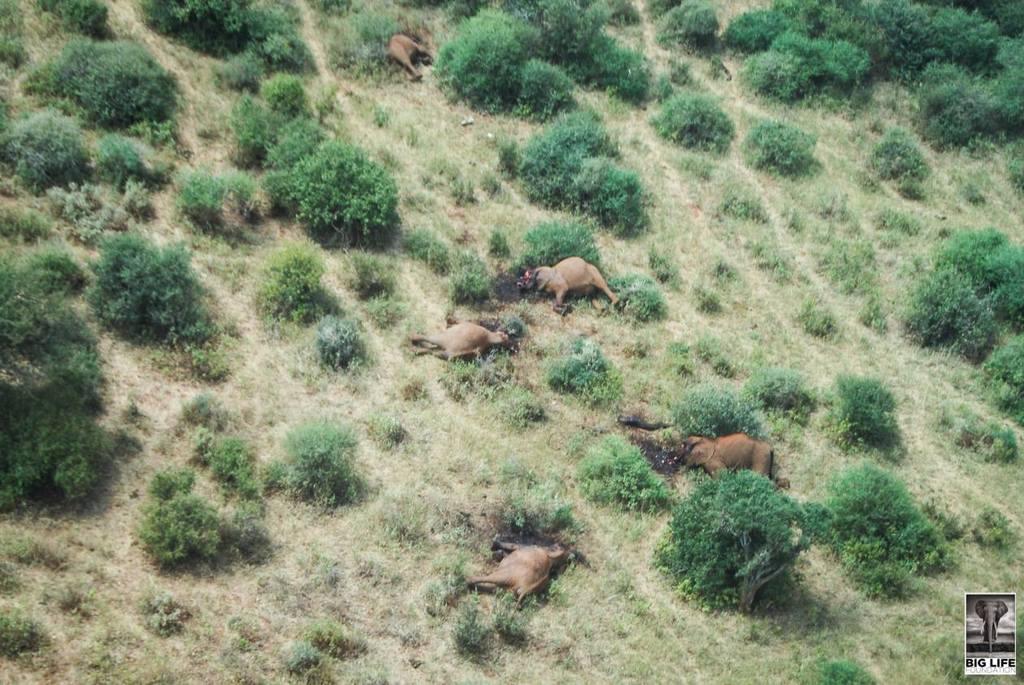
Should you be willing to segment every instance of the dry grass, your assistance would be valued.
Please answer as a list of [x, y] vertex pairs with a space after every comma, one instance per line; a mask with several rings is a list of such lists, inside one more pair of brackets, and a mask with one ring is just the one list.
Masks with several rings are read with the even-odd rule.
[[[671, 254], [682, 273], [682, 288], [666, 290], [668, 320], [638, 327], [615, 314], [582, 304], [563, 319], [543, 304], [524, 307], [530, 335], [514, 362], [516, 380], [542, 398], [549, 420], [521, 431], [505, 428], [492, 401], [476, 396], [453, 402], [440, 383], [444, 362], [412, 355], [405, 338], [412, 332], [441, 328], [449, 309], [446, 282], [417, 261], [399, 259], [398, 298], [407, 305], [405, 317], [392, 329], [376, 329], [345, 284], [347, 256], [325, 251], [327, 285], [347, 312], [365, 320], [372, 365], [350, 374], [327, 373], [316, 365], [310, 329], [274, 329], [259, 318], [254, 302], [259, 266], [279, 242], [303, 237], [294, 224], [266, 219], [239, 245], [191, 233], [173, 212], [173, 187], [156, 196], [156, 218], [141, 229], [161, 241], [187, 241], [220, 319], [232, 328], [230, 379], [213, 388], [263, 464], [280, 457], [288, 428], [319, 416], [349, 422], [361, 435], [359, 463], [372, 488], [365, 502], [330, 513], [275, 495], [267, 499], [266, 523], [275, 545], [269, 563], [189, 573], [161, 573], [144, 555], [135, 536], [146, 486], [154, 471], [189, 462], [192, 442], [178, 424], [181, 405], [204, 387], [158, 367], [155, 353], [102, 335], [109, 423], [116, 426], [131, 402], [144, 417], [130, 428], [142, 448], [120, 464], [102, 502], [82, 513], [44, 510], [0, 518], [0, 543], [25, 536], [58, 549], [63, 565], [15, 560], [21, 589], [0, 603], [20, 605], [41, 620], [52, 641], [37, 657], [2, 664], [0, 680], [18, 682], [285, 682], [284, 651], [315, 618], [333, 618], [368, 638], [367, 653], [326, 667], [338, 682], [496, 682], [512, 678], [542, 682], [791, 682], [812, 673], [821, 655], [856, 659], [883, 682], [939, 682], [947, 659], [958, 655], [962, 591], [1011, 588], [1020, 581], [1021, 549], [999, 562], [971, 542], [959, 543], [960, 565], [944, 575], [920, 581], [921, 590], [900, 604], [865, 600], [843, 576], [836, 561], [816, 549], [802, 562], [803, 591], [789, 603], [754, 615], [708, 615], [675, 596], [650, 562], [666, 516], [640, 518], [595, 507], [578, 496], [573, 479], [582, 448], [614, 428], [615, 409], [592, 410], [545, 387], [544, 365], [564, 341], [579, 333], [594, 337], [625, 377], [623, 408], [643, 407], [661, 417], [685, 385], [714, 377], [706, 364], [685, 380], [666, 374], [666, 344], [714, 335], [739, 369], [737, 385], [759, 364], [799, 369], [817, 390], [827, 391], [841, 372], [883, 377], [896, 396], [906, 455], [892, 467], [920, 499], [938, 499], [967, 521], [983, 503], [993, 503], [1021, 530], [1021, 468], [990, 464], [955, 448], [934, 427], [942, 399], [956, 398], [984, 417], [996, 418], [984, 399], [978, 369], [954, 358], [918, 349], [902, 338], [894, 316], [925, 255], [946, 227], [995, 225], [1024, 242], [1023, 204], [989, 158], [930, 151], [925, 202], [908, 202], [885, 184], [868, 191], [857, 181], [884, 126], [910, 123], [907, 93], [882, 85], [864, 111], [787, 108], [756, 99], [738, 81], [711, 80], [707, 61], [674, 56], [689, 63], [698, 88], [715, 94], [737, 126], [737, 142], [760, 117], [782, 118], [817, 136], [818, 174], [791, 182], [753, 172], [743, 163], [738, 143], [722, 158], [708, 158], [709, 179], [693, 174], [695, 156], [658, 139], [648, 121], [651, 114], [585, 91], [579, 99], [602, 113], [629, 166], [638, 170], [654, 198], [651, 231], [630, 241], [598, 237], [610, 273], [646, 272], [650, 248]], [[529, 226], [551, 214], [527, 203], [512, 181], [493, 199], [479, 188], [484, 174], [498, 173], [496, 140], [503, 135], [525, 140], [537, 127], [512, 117], [486, 116], [445, 100], [431, 74], [413, 86], [396, 76], [369, 83], [329, 71], [319, 20], [305, 2], [297, 2], [319, 71], [306, 82], [311, 95], [336, 86], [336, 109], [325, 125], [390, 167], [398, 182], [405, 228], [427, 227], [484, 257], [491, 229], [502, 228], [516, 249]], [[529, 616], [527, 646], [499, 648], [481, 663], [459, 658], [451, 638], [452, 617], [427, 614], [425, 594], [445, 566], [462, 556], [470, 573], [489, 566], [490, 514], [502, 495], [502, 467], [512, 457], [542, 480], [561, 482], [584, 528], [578, 542], [591, 564], [570, 568]], [[134, 0], [111, 1], [114, 33], [144, 42], [178, 78], [183, 95], [180, 166], [230, 167], [231, 148], [227, 117], [234, 97], [214, 85], [213, 61], [146, 30]], [[832, 234], [873, 242], [889, 332], [882, 336], [856, 322], [864, 297], [842, 295], [818, 270], [820, 256]], [[827, 437], [821, 408], [805, 427], [782, 424], [772, 434], [782, 468], [798, 499], [820, 499], [829, 476], [857, 457], [840, 452]], [[147, 631], [138, 605], [153, 589], [168, 591], [192, 613], [181, 634], [163, 639]], [[734, 182], [758, 193], [771, 216], [767, 226], [716, 217], [721, 194]], [[844, 333], [832, 342], [809, 337], [795, 321], [800, 302], [817, 294], [839, 318]], [[884, 247], [874, 217], [887, 206], [914, 214], [923, 222], [923, 232]], [[397, 417], [410, 435], [394, 452], [379, 448], [367, 435], [367, 421], [378, 412]], [[32, 9], [27, 21], [31, 59], [38, 63], [61, 46], [53, 28]], [[758, 269], [750, 245], [769, 241], [790, 258], [792, 276], [781, 282]], [[89, 615], [63, 612], [45, 599], [66, 586], [89, 589]], [[457, 207], [437, 168], [452, 168], [477, 188], [477, 203]], [[647, 16], [642, 26], [622, 32], [666, 71], [669, 54], [655, 45]], [[714, 281], [724, 308], [719, 314], [699, 312], [690, 285]], [[983, 172], [990, 182], [981, 207], [959, 201], [958, 184]], [[734, 267], [739, 278], [718, 285], [712, 270], [719, 259]], [[427, 14], [436, 45], [451, 31], [440, 14]], [[212, 501], [223, 500], [206, 474], [196, 487]], [[728, 1], [720, 12], [723, 23], [750, 3]], [[456, 310], [464, 318], [493, 316], [495, 307]], [[17, 81], [6, 86], [15, 107], [27, 106]], [[425, 398], [402, 397], [411, 380], [424, 384]], [[385, 127], [374, 122], [380, 107], [391, 114]], [[739, 63], [726, 56], [726, 67], [737, 75]], [[394, 520], [413, 521], [395, 534]], [[488, 617], [494, 601], [482, 598]]]

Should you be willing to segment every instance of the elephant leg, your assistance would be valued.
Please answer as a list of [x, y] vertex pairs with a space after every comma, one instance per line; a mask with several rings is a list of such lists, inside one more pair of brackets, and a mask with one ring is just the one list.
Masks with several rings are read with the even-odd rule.
[[500, 587], [496, 584], [491, 582], [472, 579], [468, 579], [467, 583], [473, 590], [492, 593], [497, 591]]
[[602, 291], [609, 299], [613, 305], [619, 304], [619, 298], [611, 291], [601, 273], [595, 268], [591, 266], [591, 273], [593, 284], [596, 288]]
[[555, 291], [555, 300], [553, 304], [553, 310], [558, 313], [564, 315], [567, 311], [567, 307], [564, 302], [566, 296], [568, 292], [568, 288], [561, 288]]

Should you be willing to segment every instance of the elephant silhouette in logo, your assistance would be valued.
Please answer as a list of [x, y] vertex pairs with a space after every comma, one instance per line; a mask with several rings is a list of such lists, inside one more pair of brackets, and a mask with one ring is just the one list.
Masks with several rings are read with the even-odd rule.
[[983, 620], [983, 641], [988, 644], [989, 651], [992, 651], [993, 646], [998, 640], [997, 631], [999, 622], [1008, 611], [1008, 606], [1004, 601], [992, 599], [981, 599], [976, 602], [974, 607], [975, 613]]

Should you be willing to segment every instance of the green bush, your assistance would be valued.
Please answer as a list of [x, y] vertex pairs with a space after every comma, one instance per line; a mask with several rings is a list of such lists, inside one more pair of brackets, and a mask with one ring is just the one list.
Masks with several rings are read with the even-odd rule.
[[345, 70], [350, 70], [363, 75], [374, 74], [387, 65], [387, 47], [390, 37], [401, 30], [399, 24], [392, 16], [368, 9], [363, 9], [354, 12], [347, 16], [334, 37], [331, 52], [333, 66]]
[[285, 449], [288, 456], [286, 484], [297, 497], [328, 507], [350, 504], [360, 498], [365, 489], [365, 484], [356, 467], [355, 458], [358, 443], [354, 433], [348, 426], [321, 421], [304, 424], [290, 431], [285, 439]]
[[351, 319], [329, 315], [322, 318], [317, 328], [316, 341], [317, 352], [322, 365], [334, 370], [347, 369], [366, 359], [366, 349], [361, 330], [357, 322]]
[[891, 447], [899, 441], [899, 428], [895, 417], [896, 401], [893, 395], [879, 379], [847, 375], [841, 375], [836, 379], [835, 396], [830, 415], [837, 438], [845, 445], [863, 445], [882, 448]]
[[176, 107], [177, 89], [175, 79], [152, 56], [142, 45], [130, 42], [99, 42], [77, 39], [67, 44], [61, 53], [47, 70], [47, 80], [44, 89], [75, 102], [90, 120], [101, 126], [109, 128], [126, 128], [142, 122], [162, 122], [172, 120]]
[[1012, 429], [995, 422], [986, 422], [965, 407], [955, 410], [947, 406], [943, 408], [938, 421], [938, 425], [953, 436], [954, 442], [960, 447], [981, 453], [986, 461], [998, 463], [1011, 463], [1017, 460], [1019, 453], [1016, 437]]
[[383, 167], [368, 159], [361, 150], [345, 143], [332, 141], [322, 144], [316, 152], [298, 162], [291, 174], [297, 217], [316, 240], [328, 245], [338, 244], [375, 247], [384, 245], [394, 236], [399, 224], [397, 186], [391, 174]]
[[774, 39], [770, 50], [747, 58], [742, 73], [745, 82], [759, 94], [784, 101], [793, 101], [819, 94], [847, 96], [867, 78], [870, 65], [869, 56], [863, 49], [843, 40], [829, 40], [813, 38], [794, 32], [787, 32]]
[[788, 177], [797, 177], [809, 174], [816, 164], [813, 153], [816, 142], [815, 137], [780, 121], [763, 120], [751, 128], [744, 142], [744, 152], [748, 164], [757, 169]]
[[922, 228], [921, 222], [915, 216], [903, 213], [891, 208], [887, 208], [878, 214], [876, 222], [876, 227], [880, 230], [892, 233], [897, 233], [906, 236], [913, 236], [917, 235], [921, 232]]
[[110, 32], [107, 24], [108, 10], [106, 6], [98, 0], [38, 0], [40, 6], [43, 10], [53, 13], [60, 18], [62, 25], [67, 30], [98, 38], [104, 37]]
[[84, 143], [80, 129], [74, 121], [52, 110], [44, 110], [30, 115], [14, 123], [3, 133], [2, 144], [3, 157], [13, 168], [14, 174], [34, 192], [38, 193], [53, 186], [63, 186], [82, 181], [89, 176], [89, 155]]
[[116, 134], [108, 134], [99, 140], [97, 148], [96, 168], [98, 176], [103, 180], [108, 182], [123, 191], [129, 180], [146, 183], [153, 179], [153, 175], [147, 165], [142, 148], [132, 140]]
[[873, 149], [870, 162], [871, 167], [878, 177], [884, 180], [909, 180], [922, 181], [930, 174], [930, 169], [921, 151], [909, 133], [900, 128], [889, 128]]
[[12, 68], [16, 68], [22, 65], [28, 58], [23, 39], [24, 27], [24, 12], [20, 2], [13, 0], [4, 0], [0, 5], [0, 62]]
[[0, 612], [0, 655], [11, 659], [25, 653], [40, 651], [46, 638], [42, 628], [38, 622], [24, 615], [16, 609], [5, 609]]
[[889, 2], [879, 3], [870, 8], [870, 21], [878, 27], [881, 38], [881, 46], [885, 55], [885, 67], [899, 79], [906, 82], [911, 81], [917, 77], [927, 64], [936, 60], [938, 56], [935, 46], [936, 38], [927, 6], [906, 0], [890, 0]]
[[436, 72], [442, 84], [474, 107], [489, 112], [510, 111], [519, 103], [523, 70], [531, 55], [535, 53], [538, 35], [534, 29], [520, 20], [498, 11], [485, 10], [460, 25], [454, 39], [442, 46], [437, 59]]
[[690, 149], [706, 150], [721, 154], [727, 152], [735, 135], [735, 127], [730, 119], [713, 98], [696, 94], [682, 93], [669, 98], [663, 105], [661, 110], [651, 121], [655, 128], [662, 137]]
[[486, 265], [475, 253], [465, 252], [457, 256], [453, 262], [449, 280], [449, 293], [451, 301], [455, 304], [479, 304], [490, 298], [492, 282]]
[[[164, 485], [165, 480], [159, 473], [150, 489], [151, 497], [143, 508], [143, 517], [138, 533], [144, 549], [163, 567], [172, 567], [200, 559], [211, 559], [216, 555], [221, 543], [219, 515], [215, 509], [202, 498], [191, 493], [192, 479], [180, 479], [173, 489]], [[182, 478], [177, 473], [170, 478]], [[156, 484], [157, 478], [161, 478], [160, 485]]]
[[904, 316], [904, 321], [908, 334], [919, 344], [925, 347], [944, 347], [973, 361], [979, 361], [985, 358], [995, 343], [997, 328], [989, 304], [978, 297], [965, 277], [949, 269], [941, 269], [931, 273], [917, 283], [911, 292]]
[[608, 285], [619, 298], [622, 311], [629, 317], [642, 322], [666, 319], [668, 312], [668, 307], [664, 297], [654, 281], [648, 276], [637, 274], [631, 274], [613, 278], [608, 281]]
[[999, 549], [1004, 549], [1008, 547], [1015, 537], [1010, 521], [1006, 516], [996, 509], [986, 505], [981, 510], [977, 520], [971, 531], [973, 539], [981, 546], [988, 549], [994, 548]]
[[707, 0], [682, 0], [682, 2], [667, 12], [659, 19], [657, 27], [657, 41], [665, 47], [680, 45], [692, 49], [704, 50], [714, 46], [719, 25], [714, 6]]
[[86, 274], [69, 250], [52, 244], [29, 254], [25, 262], [26, 269], [34, 275], [35, 285], [45, 294], [57, 294], [67, 296], [81, 291], [86, 283]]
[[876, 681], [863, 667], [853, 661], [845, 660], [822, 661], [819, 667], [817, 680], [815, 681], [817, 685], [875, 685]]
[[744, 386], [742, 392], [742, 398], [756, 405], [763, 410], [785, 412], [799, 417], [808, 415], [815, 407], [816, 401], [812, 392], [807, 388], [805, 379], [801, 373], [787, 368], [761, 367], [754, 372]]
[[325, 272], [323, 260], [316, 248], [308, 244], [293, 243], [283, 247], [271, 254], [266, 263], [264, 280], [259, 292], [258, 299], [263, 315], [298, 322], [309, 322], [326, 310], [326, 294], [320, 281]]
[[672, 408], [673, 422], [682, 434], [688, 436], [694, 435], [712, 438], [735, 433], [745, 433], [753, 437], [762, 438], [764, 431], [760, 419], [752, 404], [742, 399], [729, 387], [711, 384], [700, 384], [686, 390]]
[[917, 91], [919, 129], [924, 138], [940, 149], [966, 146], [995, 134], [999, 122], [998, 104], [987, 85], [966, 73], [963, 69], [954, 65], [933, 63], [924, 70], [921, 84]]
[[374, 414], [368, 419], [367, 431], [369, 435], [380, 448], [390, 450], [394, 449], [410, 436], [398, 418], [388, 415]]
[[381, 296], [389, 296], [393, 294], [396, 286], [396, 272], [394, 264], [377, 256], [360, 252], [353, 252], [350, 257], [351, 272], [347, 279], [347, 284], [357, 295], [361, 299], [368, 299]]
[[154, 593], [144, 598], [141, 604], [141, 610], [144, 615], [146, 626], [159, 636], [166, 637], [181, 633], [184, 629], [184, 624], [190, 617], [190, 613], [187, 608], [175, 600], [171, 593], [163, 592], [161, 593]]
[[176, 200], [176, 206], [179, 212], [197, 228], [208, 231], [218, 227], [223, 221], [223, 207], [227, 194], [227, 187], [222, 179], [205, 170], [191, 170], [183, 173], [179, 182], [178, 194]]
[[631, 236], [643, 231], [649, 223], [647, 212], [648, 197], [637, 173], [619, 166], [606, 157], [585, 159], [570, 191], [575, 198], [574, 203], [577, 208], [595, 219], [598, 224], [621, 237]]
[[827, 305], [815, 297], [808, 297], [803, 302], [797, 315], [797, 319], [805, 332], [817, 338], [826, 339], [834, 338], [839, 333], [839, 325], [835, 315]]
[[457, 650], [460, 654], [472, 658], [480, 658], [490, 650], [492, 629], [485, 621], [476, 601], [470, 602], [466, 601], [462, 603], [453, 624], [453, 640]]
[[221, 483], [225, 490], [239, 494], [242, 498], [256, 498], [260, 496], [260, 486], [256, 478], [254, 466], [254, 456], [250, 447], [242, 439], [235, 437], [216, 438], [204, 428], [199, 428], [196, 439], [197, 455], [202, 464], [209, 467], [215, 479]]
[[403, 248], [412, 258], [425, 263], [431, 270], [438, 274], [443, 275], [447, 273], [451, 264], [451, 259], [448, 246], [432, 232], [426, 229], [415, 229], [403, 234]]
[[607, 9], [608, 23], [617, 26], [633, 26], [641, 23], [641, 16], [639, 11], [631, 0], [606, 0]]
[[307, 627], [303, 634], [305, 640], [321, 652], [337, 659], [348, 659], [356, 657], [367, 652], [367, 641], [339, 622], [329, 619], [323, 619], [314, 622]]
[[620, 45], [606, 35], [604, 40], [599, 42], [595, 50], [593, 63], [586, 80], [592, 86], [606, 90], [610, 94], [628, 103], [640, 105], [649, 98], [651, 87], [651, 67], [643, 53]]
[[995, 397], [997, 404], [1020, 424], [1024, 425], [1024, 335], [1019, 335], [995, 350], [984, 366], [990, 387]]
[[971, 231], [956, 231], [938, 250], [936, 257], [936, 268], [954, 270], [964, 277], [980, 298], [984, 299], [998, 317], [1009, 322], [1018, 328], [1024, 327], [1024, 247], [1010, 243], [1005, 234], [993, 229]]
[[785, 33], [796, 28], [794, 22], [783, 13], [770, 9], [759, 9], [746, 12], [733, 19], [722, 35], [723, 43], [731, 49], [743, 53], [755, 53], [768, 50], [776, 38]]
[[596, 343], [586, 338], [576, 338], [570, 345], [566, 354], [552, 362], [548, 367], [546, 376], [548, 384], [556, 392], [575, 395], [589, 404], [606, 404], [616, 401], [622, 394], [622, 376], [604, 355]]
[[503, 421], [510, 426], [517, 429], [524, 429], [535, 423], [542, 422], [548, 417], [543, 402], [531, 392], [523, 388], [515, 387], [509, 389], [504, 393], [501, 405], [500, 415]]
[[731, 184], [727, 187], [719, 206], [719, 212], [723, 215], [730, 218], [764, 224], [768, 223], [769, 217], [761, 199], [748, 188]]
[[667, 507], [671, 500], [671, 494], [665, 483], [652, 469], [639, 449], [617, 435], [606, 439], [589, 450], [586, 456], [579, 464], [578, 475], [581, 491], [586, 498], [602, 504], [614, 505], [626, 510], [645, 512], [657, 512]]
[[[297, 188], [295, 176], [292, 172], [298, 163], [313, 155], [325, 138], [324, 132], [316, 122], [307, 118], [297, 118], [281, 126], [278, 136], [271, 135], [271, 139], [276, 138], [266, 149], [266, 164], [271, 170], [264, 177], [264, 184], [272, 202], [277, 209], [295, 212], [297, 205]], [[253, 140], [258, 143], [258, 137]], [[254, 132], [259, 133], [258, 127]]]
[[563, 111], [571, 109], [576, 105], [573, 95], [573, 82], [560, 68], [537, 59], [530, 59], [522, 68], [517, 110], [537, 120], [546, 120]]
[[96, 316], [104, 325], [129, 338], [147, 342], [202, 342], [213, 334], [213, 326], [203, 301], [203, 290], [191, 265], [189, 252], [182, 246], [157, 247], [139, 235], [125, 234], [110, 238], [102, 246], [99, 260], [94, 264], [95, 282], [89, 293], [89, 301]]
[[958, 64], [977, 72], [987, 71], [991, 68], [999, 49], [1000, 31], [996, 23], [990, 21], [978, 12], [970, 12], [958, 7], [940, 7], [934, 14], [931, 21], [935, 46], [935, 50], [938, 54], [937, 60]]
[[299, 77], [289, 74], [276, 74], [262, 84], [260, 91], [262, 96], [269, 106], [271, 110], [287, 117], [293, 117], [309, 113], [309, 104], [302, 81]]
[[311, 671], [320, 665], [323, 659], [322, 653], [314, 646], [309, 642], [305, 640], [292, 642], [285, 656], [285, 668], [290, 674], [297, 675], [305, 674]]
[[810, 545], [809, 536], [801, 530], [804, 516], [800, 505], [776, 489], [771, 481], [750, 471], [727, 472], [718, 478], [702, 480], [674, 509], [667, 534], [657, 550], [656, 563], [673, 581], [678, 592], [710, 608], [736, 607], [745, 612], [751, 611], [759, 593], [783, 585], [790, 577], [799, 554]]
[[33, 210], [16, 208], [0, 208], [0, 237], [12, 240], [19, 240], [26, 243], [34, 243], [49, 237], [53, 229], [52, 223], [47, 216]]
[[539, 266], [553, 266], [560, 261], [569, 257], [579, 257], [592, 264], [599, 265], [601, 258], [592, 232], [584, 223], [551, 221], [539, 224], [528, 230], [524, 238], [524, 251], [518, 260], [519, 268], [531, 268]]
[[529, 199], [549, 207], [560, 208], [573, 208], [577, 202], [572, 190], [586, 159], [594, 157], [615, 157], [618, 152], [597, 116], [589, 112], [576, 112], [564, 115], [546, 129], [531, 138], [524, 149], [519, 169], [519, 175], [523, 182]]
[[253, 53], [245, 53], [233, 56], [216, 67], [216, 75], [219, 85], [240, 92], [258, 93], [260, 84], [264, 76], [264, 69], [260, 60]]
[[832, 517], [828, 538], [831, 547], [854, 582], [870, 596], [892, 596], [904, 593], [911, 578], [916, 575], [942, 569], [949, 564], [949, 550], [935, 527], [919, 509], [902, 483], [883, 469], [868, 463], [842, 470], [828, 484], [829, 495], [825, 503]]
[[277, 121], [268, 111], [251, 96], [243, 95], [232, 108], [230, 123], [234, 135], [236, 152], [235, 157], [240, 165], [249, 167], [260, 165], [275, 142], [275, 136], [278, 132]]

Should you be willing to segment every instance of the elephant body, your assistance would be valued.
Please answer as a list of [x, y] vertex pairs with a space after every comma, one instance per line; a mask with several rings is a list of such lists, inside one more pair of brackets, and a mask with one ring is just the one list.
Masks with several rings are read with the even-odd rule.
[[774, 453], [770, 444], [741, 433], [736, 433], [716, 438], [708, 438], [700, 436], [690, 436], [683, 442], [683, 455], [686, 466], [703, 468], [709, 475], [714, 476], [723, 469], [734, 470], [744, 469], [751, 470], [775, 481], [779, 487], [788, 487], [789, 483], [784, 479], [775, 480], [773, 476], [774, 464]]
[[570, 295], [586, 295], [598, 290], [604, 293], [614, 306], [620, 300], [611, 290], [600, 272], [595, 266], [578, 257], [569, 257], [559, 262], [553, 267], [543, 266], [527, 270], [518, 282], [519, 287], [526, 289], [533, 288], [553, 294], [556, 298], [553, 307], [556, 311], [563, 311], [565, 298]]
[[410, 338], [410, 342], [415, 346], [422, 348], [416, 354], [432, 353], [446, 360], [470, 357], [479, 357], [491, 347], [498, 345], [507, 345], [509, 341], [508, 335], [503, 332], [493, 332], [477, 324], [462, 322], [451, 326], [441, 333], [429, 336], [415, 335]]
[[998, 641], [998, 623], [1008, 611], [1008, 607], [1004, 601], [991, 599], [981, 599], [976, 602], [974, 607], [975, 613], [983, 620], [983, 641], [988, 644], [990, 652], [994, 644]]
[[471, 588], [480, 591], [494, 591], [501, 587], [515, 593], [517, 600], [517, 607], [521, 607], [523, 601], [528, 595], [542, 590], [550, 580], [551, 574], [569, 559], [569, 550], [558, 544], [549, 546], [521, 545], [513, 543], [496, 543], [496, 548], [508, 553], [501, 561], [497, 569], [489, 574], [467, 578], [467, 583]]
[[412, 81], [420, 80], [423, 76], [415, 66], [422, 64], [431, 65], [433, 60], [425, 47], [409, 36], [402, 34], [395, 34], [390, 38], [387, 48], [387, 56], [400, 65], [407, 73]]

